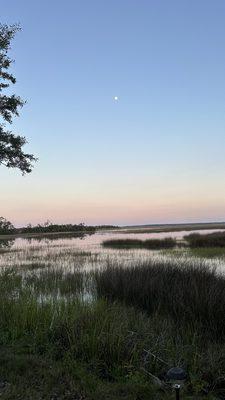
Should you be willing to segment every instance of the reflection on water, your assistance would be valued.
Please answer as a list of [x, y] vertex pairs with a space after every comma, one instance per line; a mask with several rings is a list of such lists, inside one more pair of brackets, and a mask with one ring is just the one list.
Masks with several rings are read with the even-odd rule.
[[25, 241], [30, 242], [35, 239], [37, 242], [41, 242], [41, 243], [45, 241], [48, 242], [60, 240], [67, 238], [71, 239], [69, 238], [83, 239], [88, 236], [90, 236], [94, 234], [94, 232], [88, 232], [70, 233], [71, 232], [65, 234], [60, 233], [50, 234], [47, 233], [40, 236], [39, 235], [31, 237], [28, 237], [24, 239]]
[[[19, 238], [11, 240], [0, 240], [0, 267], [16, 267], [20, 269], [28, 268], [33, 271], [45, 266], [63, 269], [73, 271], [77, 269], [87, 270], [105, 267], [109, 261], [127, 266], [136, 262], [151, 260], [156, 261], [163, 260], [172, 261], [180, 266], [188, 260], [193, 260], [193, 257], [187, 249], [177, 249], [173, 251], [134, 249], [127, 250], [109, 249], [104, 248], [100, 245], [105, 239], [134, 238], [142, 239], [155, 238], [174, 237], [181, 241], [184, 235], [203, 231], [190, 231], [149, 233], [133, 234], [135, 233], [126, 234], [110, 231], [106, 232], [100, 232], [90, 235], [84, 233], [80, 234], [63, 236], [59, 234], [58, 235], [32, 238]], [[225, 269], [225, 262], [224, 258], [204, 259], [205, 265], [215, 266], [221, 269]], [[204, 233], [210, 233], [216, 230], [204, 230]]]

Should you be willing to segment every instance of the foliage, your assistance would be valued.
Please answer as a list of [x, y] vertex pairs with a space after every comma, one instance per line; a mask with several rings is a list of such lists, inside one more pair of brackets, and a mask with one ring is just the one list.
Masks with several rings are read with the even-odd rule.
[[58, 224], [52, 223], [48, 221], [43, 224], [39, 224], [35, 226], [33, 226], [29, 224], [25, 227], [17, 229], [17, 233], [52, 233], [57, 232], [61, 233], [72, 232], [86, 232], [86, 231], [94, 233], [95, 231], [95, 227], [91, 226], [87, 226], [83, 223], [77, 224]]
[[9, 26], [0, 24], [0, 115], [4, 121], [0, 125], [0, 164], [4, 165], [9, 168], [17, 168], [22, 171], [23, 174], [31, 172], [32, 164], [35, 160], [34, 156], [23, 151], [23, 147], [26, 143], [26, 138], [13, 133], [5, 128], [4, 122], [11, 124], [13, 117], [19, 115], [19, 109], [24, 105], [24, 101], [20, 97], [15, 95], [3, 94], [3, 90], [7, 90], [11, 84], [16, 84], [16, 78], [8, 71], [12, 64], [13, 60], [9, 58], [8, 53], [10, 49], [10, 44], [16, 33], [20, 28], [16, 25]]
[[12, 223], [4, 218], [2, 217], [0, 217], [0, 234], [5, 234], [14, 233], [15, 231], [15, 229]]

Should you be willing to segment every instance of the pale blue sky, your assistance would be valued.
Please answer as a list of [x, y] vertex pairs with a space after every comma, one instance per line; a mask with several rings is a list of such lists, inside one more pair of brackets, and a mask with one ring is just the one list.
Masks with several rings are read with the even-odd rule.
[[[1, 3], [1, 23], [20, 22], [22, 29], [13, 44], [12, 55], [16, 61], [14, 68], [18, 81], [14, 91], [28, 101], [19, 118], [15, 120], [12, 128], [27, 137], [30, 143], [28, 149], [39, 157], [39, 161], [31, 175], [22, 178], [19, 172], [0, 168], [0, 214], [10, 218], [16, 224], [41, 221], [48, 219], [61, 222], [112, 223], [122, 224], [225, 220], [225, 29], [225, 2], [221, 0], [170, 0], [112, 0], [79, 0], [49, 1], [8, 0]], [[119, 101], [115, 102], [112, 96], [119, 96]]]

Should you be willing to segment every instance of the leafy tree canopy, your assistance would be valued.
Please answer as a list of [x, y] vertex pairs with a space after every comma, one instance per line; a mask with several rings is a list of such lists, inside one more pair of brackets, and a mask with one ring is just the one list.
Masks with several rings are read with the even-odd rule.
[[[8, 55], [10, 48], [10, 44], [16, 33], [21, 28], [17, 25], [13, 25], [9, 26], [0, 24], [0, 164], [4, 165], [9, 168], [17, 168], [22, 171], [23, 174], [32, 172], [32, 164], [36, 159], [32, 154], [28, 154], [23, 151], [23, 147], [26, 143], [26, 138], [22, 136], [17, 135], [6, 129], [5, 125], [6, 123], [11, 124], [14, 116], [19, 116], [19, 109], [24, 105], [24, 101], [20, 97], [15, 95], [16, 94], [9, 95], [7, 90], [11, 84], [15, 84], [16, 79], [9, 71], [11, 65], [13, 61]], [[7, 92], [7, 94], [3, 93]]]
[[0, 234], [4, 234], [13, 233], [15, 230], [15, 228], [11, 222], [2, 217], [0, 217]]

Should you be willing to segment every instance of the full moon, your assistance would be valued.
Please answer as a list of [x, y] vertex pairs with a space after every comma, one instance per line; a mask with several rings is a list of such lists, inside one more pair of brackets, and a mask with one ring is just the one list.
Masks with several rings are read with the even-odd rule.
[[114, 100], [117, 101], [118, 101], [118, 96], [114, 96]]

